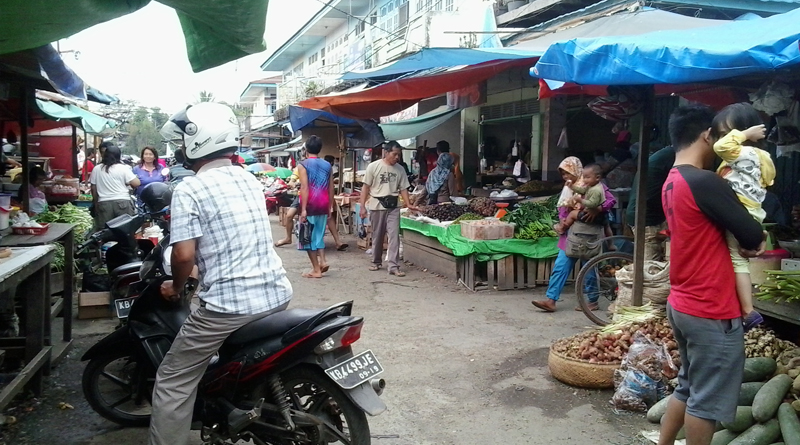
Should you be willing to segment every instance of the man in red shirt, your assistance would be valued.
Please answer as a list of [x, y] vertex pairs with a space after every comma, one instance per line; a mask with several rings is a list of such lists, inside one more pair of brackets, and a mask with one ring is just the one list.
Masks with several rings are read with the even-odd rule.
[[715, 158], [711, 125], [714, 115], [712, 109], [702, 106], [679, 107], [670, 118], [669, 131], [676, 154], [675, 164], [662, 188], [662, 202], [670, 233], [670, 272], [671, 290], [666, 311], [679, 348], [681, 363], [677, 387], [670, 401], [662, 425], [659, 445], [672, 445], [680, 428], [685, 428], [688, 445], [710, 445], [717, 421], [734, 421], [738, 395], [743, 375], [744, 347], [741, 313], [735, 286], [735, 276], [725, 240], [725, 232], [730, 231], [740, 243], [742, 256], [752, 257], [764, 252], [764, 234], [761, 227], [748, 213], [725, 180], [709, 170]]

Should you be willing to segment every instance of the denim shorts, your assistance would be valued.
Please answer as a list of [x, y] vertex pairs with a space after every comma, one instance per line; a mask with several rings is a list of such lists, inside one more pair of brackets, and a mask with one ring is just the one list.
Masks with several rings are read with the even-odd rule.
[[744, 349], [743, 328], [741, 318], [725, 320], [716, 320], [697, 317], [677, 311], [667, 304], [667, 315], [677, 342], [681, 359], [681, 366], [678, 376], [678, 385], [673, 396], [687, 405], [686, 412], [692, 416], [708, 420], [727, 422], [734, 421], [744, 370]]

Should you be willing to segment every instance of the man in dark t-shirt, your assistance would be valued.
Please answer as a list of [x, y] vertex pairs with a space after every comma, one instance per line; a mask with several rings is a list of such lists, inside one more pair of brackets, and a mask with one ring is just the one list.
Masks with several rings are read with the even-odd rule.
[[672, 445], [680, 428], [685, 426], [688, 444], [709, 445], [717, 422], [732, 421], [735, 417], [738, 394], [743, 375], [744, 345], [740, 306], [736, 291], [735, 277], [724, 233], [729, 230], [739, 242], [741, 256], [750, 257], [763, 253], [764, 238], [761, 226], [748, 213], [726, 181], [711, 171], [704, 170], [712, 165], [715, 155], [712, 148], [715, 141], [711, 134], [712, 110], [703, 106], [679, 107], [670, 117], [669, 128], [676, 158], [662, 189], [662, 204], [671, 236], [670, 269], [671, 292], [668, 299], [667, 314], [678, 345], [681, 361], [677, 387], [670, 401], [662, 424], [659, 445]]
[[[666, 228], [666, 219], [662, 206], [661, 189], [675, 161], [675, 152], [672, 146], [667, 146], [649, 156], [645, 191], [646, 195], [645, 236], [645, 260], [664, 261], [665, 257], [663, 242], [658, 234]], [[637, 172], [634, 179], [626, 214], [626, 222], [633, 228], [635, 224], [636, 201], [638, 192], [638, 183], [639, 173]]]

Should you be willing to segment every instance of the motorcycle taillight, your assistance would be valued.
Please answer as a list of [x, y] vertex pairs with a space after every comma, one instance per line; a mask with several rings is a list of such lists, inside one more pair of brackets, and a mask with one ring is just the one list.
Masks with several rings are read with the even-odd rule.
[[341, 348], [350, 346], [360, 338], [363, 322], [356, 325], [346, 327], [339, 330], [319, 344], [313, 351], [317, 354], [322, 354]]

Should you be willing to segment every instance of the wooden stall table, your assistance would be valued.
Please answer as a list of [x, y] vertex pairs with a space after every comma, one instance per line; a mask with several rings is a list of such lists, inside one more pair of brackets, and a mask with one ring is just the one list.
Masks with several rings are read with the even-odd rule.
[[[62, 340], [51, 342], [54, 347], [53, 356], [54, 363], [58, 361], [68, 350], [72, 340], [72, 317], [74, 285], [74, 228], [72, 224], [62, 223], [51, 223], [48, 230], [45, 234], [37, 236], [29, 235], [6, 235], [0, 241], [0, 247], [23, 247], [47, 245], [56, 242], [64, 242], [65, 253], [64, 282], [62, 297], [52, 304], [50, 312], [53, 316], [47, 320], [48, 327], [51, 323], [52, 318], [63, 312], [63, 327]], [[48, 295], [50, 295], [50, 282], [48, 278]]]
[[337, 221], [338, 228], [344, 226], [348, 235], [353, 233], [353, 219], [350, 215], [350, 210], [353, 206], [350, 204], [353, 202], [358, 202], [361, 196], [356, 196], [334, 195], [334, 201], [336, 205]]
[[48, 292], [50, 271], [54, 248], [50, 245], [31, 247], [13, 248], [11, 257], [0, 260], [0, 293], [8, 293], [24, 284], [25, 316], [25, 336], [21, 337], [0, 339], [0, 349], [24, 349], [24, 358], [26, 365], [13, 380], [0, 391], [0, 411], [6, 406], [30, 381], [30, 387], [36, 396], [40, 396], [42, 389], [42, 376], [49, 371], [52, 348], [48, 343], [47, 339], [50, 334], [50, 296]]

